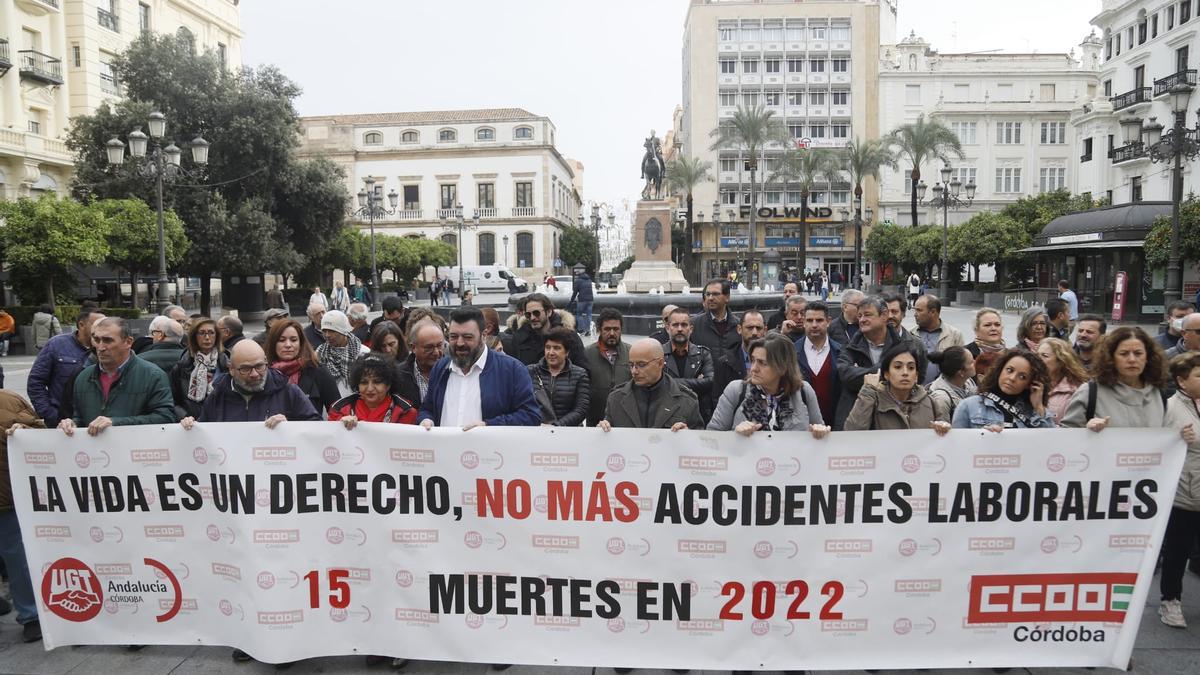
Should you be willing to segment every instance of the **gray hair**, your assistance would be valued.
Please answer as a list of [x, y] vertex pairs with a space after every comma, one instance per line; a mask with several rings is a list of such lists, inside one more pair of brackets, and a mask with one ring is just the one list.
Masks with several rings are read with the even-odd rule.
[[325, 305], [318, 303], [312, 303], [307, 306], [306, 313], [310, 318], [316, 311], [324, 312], [326, 309]]
[[438, 330], [442, 335], [444, 340], [445, 333], [442, 329], [435, 321], [427, 317], [414, 322], [409, 328], [408, 333], [408, 343], [411, 347], [415, 345], [418, 339], [419, 333], [425, 326], [430, 326]]
[[785, 305], [807, 305], [807, 299], [801, 294], [798, 293], [788, 297], [785, 302]]
[[352, 321], [365, 321], [367, 318], [369, 310], [367, 306], [363, 303], [353, 303], [349, 305], [346, 313], [348, 318]]
[[169, 317], [172, 312], [176, 310], [184, 311], [186, 314], [186, 310], [181, 306], [172, 304], [173, 305], [166, 305], [161, 312], [161, 316], [165, 317]]
[[238, 317], [231, 315], [222, 316], [218, 321], [218, 326], [230, 330], [231, 334], [236, 336], [243, 334], [244, 330], [243, 322]]
[[1017, 334], [1018, 340], [1025, 340], [1028, 336], [1031, 325], [1036, 318], [1040, 316], [1045, 317], [1048, 325], [1049, 319], [1043, 306], [1036, 305], [1029, 308], [1022, 313], [1017, 330]]
[[851, 304], [857, 306], [866, 296], [862, 291], [855, 289], [844, 290], [841, 297], [842, 304], [847, 305]]
[[184, 333], [182, 326], [176, 321], [165, 316], [160, 315], [153, 318], [149, 326], [150, 331], [158, 330], [172, 337], [182, 337]]
[[131, 335], [128, 324], [125, 319], [118, 317], [106, 317], [95, 322], [92, 327], [93, 331], [97, 327], [113, 327], [118, 328], [120, 340], [130, 339]]
[[881, 316], [886, 316], [888, 310], [886, 301], [880, 296], [865, 297], [855, 304], [860, 311], [867, 307], [872, 307], [876, 309], [877, 313]]

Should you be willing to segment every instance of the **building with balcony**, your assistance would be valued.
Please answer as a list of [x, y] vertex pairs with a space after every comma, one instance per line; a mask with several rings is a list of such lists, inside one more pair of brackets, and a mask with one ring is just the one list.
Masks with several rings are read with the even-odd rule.
[[[852, 137], [876, 137], [880, 131], [877, 102], [879, 45], [894, 42], [897, 3], [893, 0], [839, 0], [795, 2], [788, 0], [691, 0], [685, 21], [683, 41], [683, 117], [675, 140], [683, 153], [711, 162], [715, 182], [701, 184], [694, 192], [693, 209], [706, 212], [693, 245], [707, 278], [739, 269], [765, 281], [774, 280], [782, 269], [839, 268], [847, 279], [853, 262], [853, 227], [844, 227], [839, 212], [852, 204], [849, 184], [820, 184], [811, 192], [806, 226], [799, 219], [800, 191], [794, 184], [772, 179], [784, 147], [770, 147], [756, 169], [760, 187], [753, 257], [749, 250], [750, 175], [738, 150], [710, 150], [712, 130], [740, 106], [764, 105], [785, 122], [795, 143], [813, 147], [841, 147]], [[875, 196], [869, 190], [862, 206], [874, 206]], [[714, 225], [713, 204], [719, 205], [720, 223]]]
[[[579, 224], [581, 200], [570, 160], [563, 157], [555, 146], [555, 127], [550, 119], [518, 108], [321, 116], [302, 118], [301, 156], [325, 156], [345, 170], [348, 192], [356, 194], [369, 176], [375, 180], [375, 189], [381, 194], [397, 193], [397, 212], [375, 220], [376, 235], [439, 239], [462, 249], [463, 265], [505, 264], [527, 280], [539, 280], [547, 273], [563, 271], [559, 253], [563, 228]], [[478, 221], [477, 229], [463, 231], [463, 241], [458, 241], [456, 232], [444, 226], [453, 224], [460, 214], [468, 224]]]
[[232, 68], [240, 66], [242, 37], [237, 0], [0, 0], [0, 197], [9, 199], [46, 192], [66, 193], [74, 161], [64, 142], [69, 121], [74, 116], [92, 113], [102, 102], [119, 97], [122, 91], [112, 67], [113, 60], [142, 32], [176, 33], [192, 37], [198, 50], [212, 50]]
[[[1084, 40], [1077, 53], [940, 53], [914, 33], [895, 44], [883, 46], [879, 68], [881, 134], [916, 120], [920, 115], [939, 120], [957, 134], [966, 157], [952, 160], [952, 179], [978, 186], [973, 204], [949, 213], [949, 223], [957, 224], [982, 211], [998, 210], [1020, 198], [1071, 186], [1072, 169], [1078, 148], [1075, 129], [1070, 123], [1071, 111], [1097, 95], [1100, 42], [1094, 35]], [[900, 158], [898, 169], [882, 171], [881, 221], [911, 226], [912, 167]], [[940, 181], [941, 161], [929, 161], [921, 167], [919, 180], [928, 186], [927, 198], [933, 198], [933, 186]], [[942, 224], [942, 210], [919, 206], [918, 224]]]

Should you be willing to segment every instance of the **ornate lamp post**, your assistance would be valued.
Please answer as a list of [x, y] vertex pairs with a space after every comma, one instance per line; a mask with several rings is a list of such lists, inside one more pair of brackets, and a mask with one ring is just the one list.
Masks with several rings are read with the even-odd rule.
[[502, 241], [504, 248], [504, 262], [505, 266], [508, 266], [508, 251], [509, 237], [507, 234], [502, 237]]
[[[129, 142], [129, 155], [141, 161], [135, 167], [144, 177], [154, 179], [156, 187], [156, 200], [159, 270], [156, 288], [157, 301], [155, 309], [158, 313], [169, 304], [168, 289], [169, 282], [166, 265], [163, 198], [164, 182], [181, 176], [195, 178], [201, 177], [208, 160], [209, 143], [199, 135], [188, 144], [191, 150], [193, 163], [199, 168], [190, 171], [181, 166], [182, 151], [173, 142], [163, 148], [162, 144], [166, 131], [166, 115], [155, 110], [148, 117], [149, 137], [138, 128], [126, 136]], [[115, 168], [123, 164], [125, 159], [125, 143], [114, 137], [105, 144], [109, 166]], [[148, 155], [147, 150], [152, 141], [152, 147]]]
[[[948, 236], [948, 212], [952, 207], [956, 210], [973, 202], [977, 187], [973, 181], [967, 184], [965, 197], [960, 196], [963, 186], [957, 178], [950, 180], [954, 169], [946, 163], [941, 170], [941, 181], [933, 187], [934, 197], [927, 203], [934, 208], [941, 208], [943, 212], [943, 224], [942, 249], [939, 285], [939, 298], [944, 302], [948, 302], [949, 294]], [[922, 180], [917, 187], [917, 199], [923, 202], [927, 187]]]
[[[713, 264], [707, 277], [709, 279], [714, 278], [719, 275], [719, 260], [720, 228], [721, 223], [720, 202], [714, 202], [712, 206], [712, 220], [714, 240], [714, 251]], [[702, 283], [708, 279], [701, 279]]]
[[600, 269], [601, 261], [599, 243], [599, 233], [601, 225], [601, 218], [600, 211], [602, 207], [606, 212], [606, 219], [610, 228], [615, 222], [615, 214], [613, 210], [613, 206], [605, 202], [592, 202], [591, 207], [591, 220], [595, 242], [595, 268], [592, 272], [598, 276]]
[[373, 291], [372, 296], [372, 311], [379, 311], [382, 307], [380, 297], [380, 283], [377, 266], [376, 245], [374, 223], [377, 217], [381, 218], [385, 215], [391, 215], [396, 213], [399, 199], [398, 193], [393, 189], [388, 193], [387, 198], [390, 208], [384, 208], [383, 203], [384, 196], [376, 191], [375, 186], [376, 182], [373, 177], [369, 176], [364, 179], [365, 187], [357, 193], [358, 209], [354, 211], [353, 215], [368, 218], [370, 231], [372, 278]]
[[461, 205], [455, 205], [455, 211], [456, 215], [454, 221], [442, 220], [442, 227], [446, 230], [454, 230], [456, 233], [456, 245], [458, 261], [459, 277], [458, 293], [461, 299], [465, 291], [464, 284], [464, 274], [462, 254], [462, 236], [463, 230], [474, 230], [478, 229], [480, 222], [480, 218], [478, 210], [475, 211], [472, 222], [465, 222], [463, 216]]

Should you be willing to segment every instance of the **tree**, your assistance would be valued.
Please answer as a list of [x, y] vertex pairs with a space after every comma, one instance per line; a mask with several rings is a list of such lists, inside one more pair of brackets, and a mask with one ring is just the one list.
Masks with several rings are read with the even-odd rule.
[[[376, 236], [377, 253], [377, 265], [382, 270], [391, 270], [397, 282], [410, 280], [418, 275], [421, 271], [421, 265], [420, 250], [416, 239], [407, 237], [387, 236]], [[369, 259], [369, 238], [366, 244]]]
[[595, 255], [597, 240], [592, 231], [577, 227], [564, 227], [560, 241], [560, 256], [569, 267], [581, 263], [586, 269], [597, 270]]
[[712, 163], [688, 156], [678, 156], [671, 161], [667, 168], [667, 180], [669, 189], [675, 193], [685, 195], [686, 211], [685, 233], [686, 245], [683, 250], [684, 258], [687, 262], [684, 268], [692, 271], [697, 279], [701, 276], [699, 269], [692, 269], [696, 267], [695, 257], [692, 252], [693, 244], [696, 238], [694, 229], [693, 192], [695, 187], [701, 183], [713, 181], [708, 172]]
[[[137, 273], [158, 270], [158, 238], [157, 215], [145, 202], [135, 199], [111, 199], [98, 201], [91, 205], [103, 214], [108, 224], [108, 234], [107, 241], [109, 249], [107, 260], [112, 266], [129, 274], [132, 287], [136, 288]], [[190, 245], [185, 233], [183, 223], [173, 211], [165, 211], [164, 216], [164, 249], [168, 268], [176, 267], [183, 259]]]
[[[871, 139], [865, 140], [859, 137], [854, 137], [847, 144], [843, 152], [842, 166], [849, 175], [854, 194], [856, 214], [861, 219], [860, 209], [862, 204], [863, 182], [872, 177], [878, 185], [881, 177], [881, 169], [886, 166], [895, 169], [897, 165], [894, 156], [884, 139]], [[858, 268], [853, 285], [858, 287], [858, 276], [861, 272], [861, 253], [863, 243], [861, 239], [861, 225], [855, 231], [855, 261]]]
[[611, 272], [613, 275], [623, 274], [632, 266], [635, 261], [635, 256], [629, 256], [614, 267]]
[[873, 227], [864, 244], [864, 250], [868, 258], [878, 264], [885, 265], [893, 265], [901, 261], [900, 253], [902, 246], [906, 239], [908, 229], [892, 224], [878, 224]]
[[456, 249], [452, 246], [442, 241], [422, 238], [423, 239], [415, 240], [420, 260], [422, 278], [424, 278], [426, 267], [432, 267], [450, 266], [455, 263]]
[[960, 141], [955, 133], [939, 120], [920, 115], [915, 122], [903, 125], [892, 131], [888, 139], [889, 146], [895, 146], [899, 155], [907, 159], [912, 166], [911, 183], [911, 224], [916, 227], [918, 221], [917, 210], [917, 186], [921, 177], [921, 164], [936, 159], [948, 164], [952, 154], [960, 158], [964, 157]]
[[[1200, 201], [1194, 196], [1190, 196], [1180, 205], [1180, 225], [1179, 248], [1181, 262], [1193, 262], [1200, 261]], [[1156, 219], [1150, 232], [1145, 239], [1144, 248], [1147, 265], [1153, 268], [1165, 268], [1168, 262], [1170, 250], [1171, 224], [1171, 217], [1161, 216]]]
[[[751, 110], [739, 105], [732, 117], [722, 121], [709, 135], [715, 139], [710, 148], [712, 150], [729, 149], [738, 150], [750, 166], [751, 192], [749, 226], [749, 256], [752, 261], [757, 237], [756, 221], [757, 199], [756, 173], [759, 159], [767, 146], [773, 143], [786, 147], [792, 140], [783, 120], [775, 116], [775, 111], [767, 109], [762, 103]], [[754, 286], [754, 279], [752, 274], [749, 283]]]
[[1031, 238], [1036, 237], [1051, 220], [1065, 214], [1089, 210], [1099, 205], [1088, 196], [1082, 195], [1072, 196], [1066, 188], [1054, 191], [1042, 193], [1034, 196], [1024, 197], [1002, 209], [1001, 213], [1023, 226]]
[[[996, 265], [998, 270], [1006, 264], [1023, 260], [1025, 255], [1017, 252], [1031, 244], [1032, 238], [1022, 225], [1003, 213], [984, 211], [973, 216], [966, 222], [951, 228], [949, 234], [949, 256], [951, 260], [976, 267], [976, 279], [978, 275], [978, 267], [985, 265]], [[996, 278], [1004, 279], [999, 272]]]
[[92, 265], [102, 263], [109, 252], [107, 239], [108, 227], [104, 215], [100, 210], [69, 199], [60, 199], [51, 195], [45, 195], [37, 200], [22, 198], [14, 202], [0, 202], [0, 221], [4, 221], [4, 227], [0, 229], [7, 264], [12, 270], [29, 278], [43, 278], [44, 301], [55, 304], [55, 280], [70, 276], [72, 267], [78, 265]]
[[800, 228], [800, 260], [806, 260], [806, 246], [807, 242], [806, 219], [808, 207], [808, 199], [815, 183], [822, 181], [832, 184], [842, 181], [840, 157], [833, 149], [808, 149], [785, 150], [778, 169], [769, 177], [768, 182], [776, 182], [793, 183], [799, 186], [801, 195]]

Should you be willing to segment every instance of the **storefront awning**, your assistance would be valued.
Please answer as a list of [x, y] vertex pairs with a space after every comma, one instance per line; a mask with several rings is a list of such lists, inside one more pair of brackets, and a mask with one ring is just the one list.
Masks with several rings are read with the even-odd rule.
[[1082, 243], [1069, 243], [1041, 246], [1034, 246], [1021, 249], [1018, 252], [1027, 253], [1034, 253], [1064, 250], [1127, 248], [1143, 248], [1143, 240], [1113, 240], [1111, 241], [1097, 241]]
[[1141, 246], [1141, 242], [1149, 232], [1157, 218], [1170, 216], [1172, 206], [1170, 202], [1136, 202], [1063, 215], [1056, 218], [1046, 225], [1036, 237], [1033, 246], [1025, 250], [1029, 252], [1056, 250], [1067, 248], [1101, 248]]

